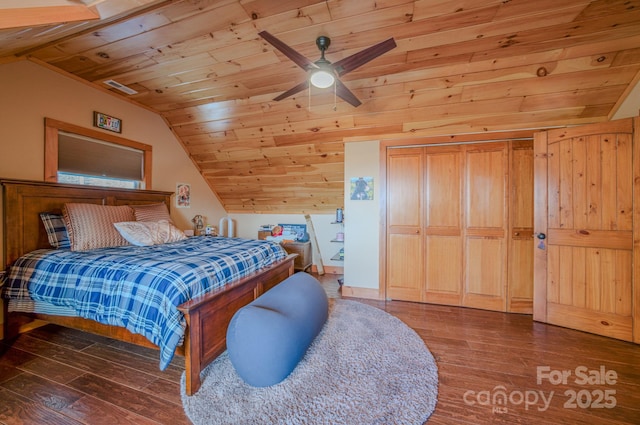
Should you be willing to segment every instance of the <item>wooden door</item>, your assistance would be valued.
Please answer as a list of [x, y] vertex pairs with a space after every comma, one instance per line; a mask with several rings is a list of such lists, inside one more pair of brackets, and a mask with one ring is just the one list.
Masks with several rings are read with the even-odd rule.
[[424, 256], [422, 238], [423, 216], [422, 212], [424, 201], [423, 148], [392, 149], [387, 158], [387, 234], [386, 297], [393, 299], [412, 301], [421, 301], [424, 276]]
[[580, 127], [554, 130], [537, 134], [535, 140], [535, 230], [539, 239], [535, 240], [534, 280], [534, 319], [540, 321], [625, 340], [633, 340], [633, 218], [634, 178], [638, 176], [638, 164], [633, 165], [633, 158], [638, 156], [633, 141], [633, 120], [628, 119]]
[[[532, 182], [532, 142], [521, 142], [512, 150], [513, 142], [492, 143], [391, 149], [387, 155], [387, 200], [386, 297], [393, 299], [472, 307], [500, 311], [531, 312], [532, 306]], [[513, 208], [513, 223], [509, 218], [509, 208]], [[515, 285], [511, 289], [510, 278]]]
[[463, 306], [500, 311], [506, 311], [507, 285], [507, 247], [508, 213], [508, 143], [490, 143], [488, 144], [466, 146], [465, 152], [465, 195], [464, 280]]
[[425, 264], [424, 301], [440, 304], [460, 305], [462, 300], [463, 252], [462, 202], [463, 192], [463, 146], [447, 146], [429, 147], [425, 149], [425, 177], [424, 240]]
[[533, 251], [532, 247], [533, 231], [533, 143], [530, 139], [526, 141], [513, 141], [510, 156], [510, 186], [509, 219], [510, 236], [508, 254], [508, 288], [507, 311], [512, 312], [531, 314], [533, 310]]

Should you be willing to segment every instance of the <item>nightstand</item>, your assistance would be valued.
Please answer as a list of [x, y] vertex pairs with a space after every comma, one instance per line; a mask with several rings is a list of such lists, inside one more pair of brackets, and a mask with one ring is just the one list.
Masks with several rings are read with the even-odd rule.
[[294, 261], [294, 269], [297, 271], [304, 271], [312, 266], [312, 253], [311, 242], [289, 242], [285, 243], [282, 243], [283, 248], [290, 254], [298, 254]]
[[258, 233], [258, 239], [263, 240], [264, 240], [269, 236], [271, 236], [271, 231], [269, 230], [259, 230]]

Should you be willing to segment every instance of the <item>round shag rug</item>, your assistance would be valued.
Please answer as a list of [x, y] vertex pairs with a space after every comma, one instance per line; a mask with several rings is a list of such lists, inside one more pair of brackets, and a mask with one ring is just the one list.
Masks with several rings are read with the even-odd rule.
[[259, 388], [248, 385], [238, 376], [225, 352], [203, 371], [203, 386], [193, 397], [185, 395], [185, 377], [183, 373], [181, 388], [183, 405], [188, 418], [196, 425], [233, 424], [327, 424], [335, 425], [400, 424], [422, 425], [436, 408], [438, 384], [437, 367], [433, 357], [419, 336], [400, 320], [377, 308], [354, 301], [337, 299], [330, 302], [329, 317], [324, 327], [294, 371], [281, 383], [269, 387]]

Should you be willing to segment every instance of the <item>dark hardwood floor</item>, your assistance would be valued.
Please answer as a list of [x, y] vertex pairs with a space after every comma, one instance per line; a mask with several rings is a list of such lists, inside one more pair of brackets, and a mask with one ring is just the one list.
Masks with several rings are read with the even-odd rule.
[[[401, 302], [358, 300], [385, 310], [404, 321], [422, 337], [435, 358], [439, 369], [439, 390], [438, 405], [428, 424], [640, 424], [640, 346], [620, 341], [533, 322], [530, 316], [497, 313], [478, 310]], [[180, 402], [180, 379], [183, 369], [182, 359], [177, 357], [166, 371], [158, 371], [157, 352], [52, 325], [22, 335], [14, 341], [0, 343], [0, 424], [188, 424]], [[336, 275], [319, 276], [330, 297], [341, 297]], [[506, 402], [498, 404], [500, 394], [506, 395]], [[565, 384], [561, 382], [563, 370], [566, 376]]]

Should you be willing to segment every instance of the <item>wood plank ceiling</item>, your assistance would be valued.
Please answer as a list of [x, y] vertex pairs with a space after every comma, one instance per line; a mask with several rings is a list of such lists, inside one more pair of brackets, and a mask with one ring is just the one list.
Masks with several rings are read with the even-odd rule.
[[[105, 0], [94, 2], [102, 20], [0, 30], [0, 57], [24, 57], [71, 74], [105, 89], [104, 81], [112, 79], [139, 92], [133, 96], [113, 91], [162, 115], [228, 212], [278, 213], [329, 212], [343, 205], [344, 161], [344, 142], [353, 141], [540, 128], [608, 120], [640, 79], [640, 0], [280, 0]], [[341, 78], [364, 104], [356, 108], [339, 99], [335, 103], [332, 89], [305, 91], [278, 102], [271, 99], [305, 79], [305, 72], [257, 35], [265, 29], [313, 61], [320, 56], [314, 40], [324, 34], [333, 40], [325, 57], [333, 62], [393, 36], [398, 47]]]

